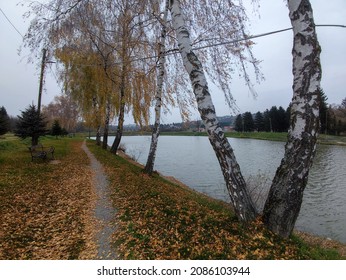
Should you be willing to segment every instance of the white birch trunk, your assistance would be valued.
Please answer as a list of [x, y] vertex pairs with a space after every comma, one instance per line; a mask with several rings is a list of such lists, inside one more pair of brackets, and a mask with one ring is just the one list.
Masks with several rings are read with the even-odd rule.
[[194, 93], [202, 120], [208, 133], [209, 139], [218, 159], [235, 212], [239, 220], [244, 221], [252, 221], [256, 216], [256, 212], [251, 199], [248, 193], [245, 182], [232, 149], [220, 126], [216, 117], [215, 109], [210, 95], [207, 82], [202, 65], [198, 58], [192, 50], [191, 45], [191, 41], [189, 33], [185, 25], [185, 21], [181, 12], [179, 0], [170, 0], [170, 10], [172, 17], [173, 26], [176, 32], [180, 52], [183, 60], [184, 66], [190, 77]]
[[151, 143], [147, 161], [144, 171], [150, 175], [153, 171], [156, 154], [158, 140], [160, 132], [161, 107], [162, 103], [162, 97], [163, 85], [165, 70], [165, 44], [167, 29], [166, 25], [167, 21], [168, 13], [168, 4], [169, 6], [168, 0], [166, 0], [165, 9], [163, 20], [163, 23], [159, 45], [159, 59], [157, 67], [158, 74], [157, 75], [157, 89], [155, 97], [155, 121], [152, 133]]
[[319, 108], [320, 96], [319, 92], [321, 76], [320, 53], [320, 47], [317, 38], [311, 5], [308, 0], [288, 0], [289, 14], [294, 34], [294, 44], [292, 53], [293, 57], [293, 73], [294, 77], [293, 92], [293, 97], [291, 105], [291, 122], [284, 157], [275, 175], [264, 210], [264, 221], [268, 228], [274, 232], [284, 237], [288, 237], [291, 233], [293, 229], [300, 210], [303, 196], [303, 192], [307, 183], [309, 171], [315, 154], [316, 143], [319, 127]]

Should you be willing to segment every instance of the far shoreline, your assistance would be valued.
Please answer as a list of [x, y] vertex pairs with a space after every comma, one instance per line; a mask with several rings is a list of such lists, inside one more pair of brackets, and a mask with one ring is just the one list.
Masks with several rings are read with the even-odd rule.
[[[226, 138], [250, 139], [272, 141], [283, 142], [287, 142], [287, 133], [283, 132], [225, 132]], [[325, 145], [346, 146], [346, 136], [340, 136], [320, 134], [316, 144]], [[207, 137], [207, 132], [179, 131], [175, 132], [171, 132], [161, 132], [159, 136], [198, 136]], [[151, 132], [147, 131], [127, 131], [123, 133], [123, 136], [151, 136]], [[115, 133], [110, 133], [109, 136], [115, 136]], [[94, 133], [91, 137], [95, 137]]]

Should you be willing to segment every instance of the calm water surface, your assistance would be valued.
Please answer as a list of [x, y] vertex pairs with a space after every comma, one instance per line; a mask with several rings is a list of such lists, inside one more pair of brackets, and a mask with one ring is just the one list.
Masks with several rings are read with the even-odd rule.
[[[297, 229], [338, 240], [346, 244], [346, 170], [345, 166], [346, 160], [346, 147], [319, 145], [313, 167], [310, 173], [308, 185], [305, 191], [301, 211], [296, 225]], [[196, 190], [225, 201], [229, 201], [224, 181], [218, 162], [207, 137], [161, 136], [159, 139], [157, 155], [155, 165], [155, 169], [167, 176], [173, 176], [187, 185]], [[281, 160], [284, 152], [284, 143], [278, 142], [249, 139], [241, 139], [229, 138], [244, 176], [250, 185], [260, 182], [260, 189], [255, 189], [256, 197], [259, 197], [259, 205], [262, 203], [270, 186], [270, 183]], [[126, 147], [126, 153], [136, 158], [138, 162], [145, 165], [150, 145], [150, 136], [130, 136], [122, 138], [122, 142]]]

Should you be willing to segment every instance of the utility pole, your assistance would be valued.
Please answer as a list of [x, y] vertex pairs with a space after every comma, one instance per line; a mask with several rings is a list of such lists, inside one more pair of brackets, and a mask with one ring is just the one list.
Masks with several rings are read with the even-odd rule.
[[46, 62], [47, 49], [44, 48], [43, 51], [43, 53], [41, 67], [40, 82], [39, 87], [38, 104], [38, 112], [40, 115], [41, 107], [41, 100], [43, 88], [44, 74], [44, 73]]

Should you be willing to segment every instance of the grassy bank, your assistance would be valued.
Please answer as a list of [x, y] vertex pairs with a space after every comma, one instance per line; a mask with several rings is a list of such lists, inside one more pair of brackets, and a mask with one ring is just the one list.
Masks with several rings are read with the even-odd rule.
[[37, 158], [33, 163], [28, 148], [30, 141], [20, 141], [10, 136], [0, 140], [0, 164], [1, 168], [0, 185], [0, 259], [86, 259], [93, 258], [95, 251], [93, 247], [93, 236], [90, 217], [93, 206], [93, 193], [91, 183], [91, 173], [88, 166], [88, 160], [85, 154], [80, 151], [81, 140], [45, 138], [41, 141], [44, 146], [49, 146], [53, 145], [56, 149], [56, 161], [45, 161]]
[[[286, 141], [287, 139], [287, 133], [265, 132], [225, 132], [226, 137], [235, 138], [242, 138], [257, 139], [261, 140], [278, 141]], [[161, 135], [168, 136], [207, 136], [207, 132], [196, 132], [186, 131], [183, 131], [179, 132], [161, 132]], [[141, 135], [151, 135], [151, 133], [149, 132], [144, 132], [140, 133], [136, 132], [127, 132], [124, 134], [128, 136]]]
[[[344, 258], [330, 245], [321, 247], [319, 242], [309, 245], [296, 236], [288, 240], [283, 240], [266, 231], [260, 221], [245, 226], [237, 222], [229, 205], [197, 193], [181, 185], [172, 183], [156, 174], [152, 178], [141, 172], [141, 168], [121, 157], [112, 155], [89, 141], [87, 145], [106, 169], [111, 189], [111, 198], [116, 209], [117, 230], [112, 235], [114, 248], [121, 259], [337, 259]], [[96, 199], [94, 192], [88, 158], [81, 149], [82, 139], [64, 139], [44, 138], [42, 142], [44, 146], [55, 145], [57, 162], [46, 162], [39, 159], [32, 162], [27, 147], [30, 141], [8, 140], [0, 140], [0, 161], [1, 167], [0, 188], [0, 259], [95, 259], [96, 252], [93, 211]]]
[[117, 231], [113, 236], [113, 241], [121, 258], [128, 259], [337, 259], [341, 257], [334, 249], [324, 249], [318, 246], [309, 246], [296, 236], [289, 240], [283, 240], [273, 235], [264, 228], [259, 220], [247, 226], [238, 223], [229, 206], [222, 202], [195, 192], [183, 186], [174, 184], [157, 175], [150, 177], [142, 173], [142, 169], [120, 157], [112, 155], [89, 142], [88, 146], [98, 159], [105, 167], [109, 177], [112, 191], [112, 199], [117, 211]]

